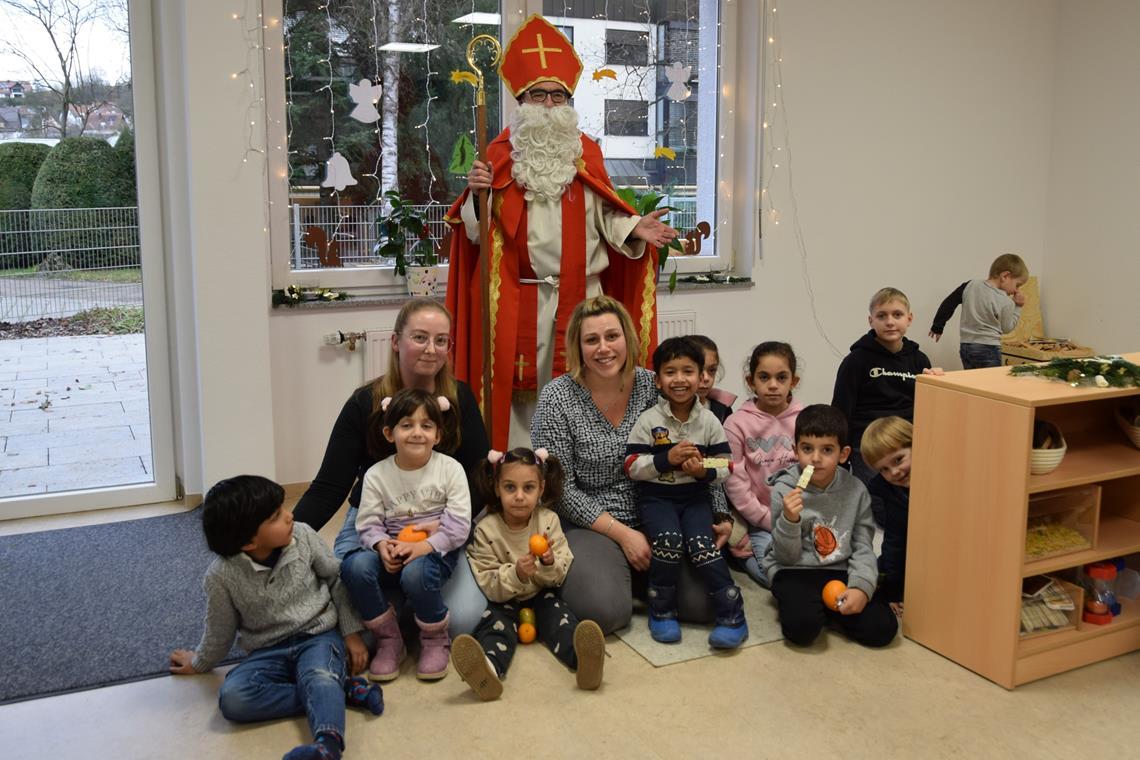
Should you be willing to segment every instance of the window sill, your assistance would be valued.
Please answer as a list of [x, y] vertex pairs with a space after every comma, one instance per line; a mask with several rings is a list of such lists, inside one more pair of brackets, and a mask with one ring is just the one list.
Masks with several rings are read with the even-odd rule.
[[[697, 275], [679, 275], [675, 293], [680, 292], [714, 290], [750, 290], [756, 285], [752, 280], [734, 276], [732, 282], [712, 280], [707, 282], [690, 281]], [[667, 280], [658, 284], [658, 293], [669, 293]]]

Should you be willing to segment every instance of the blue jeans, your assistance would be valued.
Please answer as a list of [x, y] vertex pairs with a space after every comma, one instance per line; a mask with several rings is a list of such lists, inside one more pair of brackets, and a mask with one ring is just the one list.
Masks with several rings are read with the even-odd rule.
[[964, 369], [971, 369], [989, 367], [998, 367], [1002, 365], [1001, 350], [1000, 345], [993, 345], [973, 343], [961, 343], [959, 353]]
[[765, 588], [769, 588], [770, 584], [762, 565], [762, 559], [768, 548], [774, 541], [771, 533], [761, 528], [750, 528], [749, 535], [753, 555], [743, 560], [744, 570], [752, 579]]
[[[453, 638], [461, 634], [471, 634], [477, 627], [487, 606], [487, 601], [475, 580], [465, 555], [458, 557], [450, 578], [445, 581], [442, 591], [443, 602], [450, 614], [449, 632]], [[355, 528], [357, 508], [349, 508], [346, 520], [334, 543], [334, 554], [342, 560], [351, 552], [361, 548], [359, 538]], [[395, 601], [396, 605], [400, 605], [400, 601]]]
[[351, 600], [363, 620], [372, 620], [385, 612], [389, 606], [389, 594], [393, 591], [401, 591], [421, 623], [436, 623], [444, 619], [448, 611], [441, 593], [443, 586], [451, 575], [462, 550], [456, 550], [444, 555], [434, 551], [415, 559], [395, 573], [389, 573], [384, 567], [377, 552], [372, 550], [358, 549], [343, 559], [341, 566], [341, 577], [345, 584]]
[[345, 727], [345, 656], [343, 640], [336, 629], [317, 635], [294, 635], [274, 645], [255, 650], [227, 674], [219, 692], [219, 708], [225, 718], [237, 722], [257, 722], [306, 714], [314, 738], [321, 733], [333, 733], [343, 742]]

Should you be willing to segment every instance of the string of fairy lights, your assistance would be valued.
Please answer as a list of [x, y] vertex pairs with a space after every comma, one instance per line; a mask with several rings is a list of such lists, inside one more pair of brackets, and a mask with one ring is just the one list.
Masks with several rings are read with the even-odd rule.
[[846, 354], [829, 337], [819, 315], [810, 271], [808, 250], [798, 215], [791, 164], [792, 157], [788, 116], [784, 101], [780, 25], [777, 0], [764, 0], [763, 13], [764, 17], [763, 70], [761, 97], [761, 120], [763, 155], [760, 171], [761, 182], [760, 195], [761, 229], [765, 218], [775, 227], [779, 225], [784, 215], [775, 203], [772, 190], [778, 186], [786, 186], [787, 195], [783, 205], [791, 222], [794, 243], [800, 258], [801, 274], [814, 324], [818, 333], [836, 356], [841, 357]]

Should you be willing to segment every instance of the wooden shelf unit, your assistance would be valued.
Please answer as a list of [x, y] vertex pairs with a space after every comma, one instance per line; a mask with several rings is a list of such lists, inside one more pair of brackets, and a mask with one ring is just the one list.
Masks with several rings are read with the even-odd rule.
[[[1112, 417], [1115, 408], [1125, 397], [1140, 396], [1140, 388], [1117, 389], [1077, 388], [1037, 377], [1014, 377], [1005, 367], [947, 373], [944, 377], [922, 376], [917, 381], [903, 634], [1003, 687], [1008, 688], [1140, 648], [1140, 602], [1125, 603], [1123, 613], [1107, 626], [1087, 625], [1024, 639], [1019, 634], [1022, 578], [1061, 571], [1099, 560], [1140, 553], [1140, 450], [1130, 445]], [[1030, 496], [1090, 484], [1100, 485], [1099, 521], [1092, 548], [1027, 562], [1024, 549]], [[1034, 420], [1048, 420], [1060, 427], [1069, 447], [1065, 458], [1053, 473], [1032, 476], [1028, 469]], [[1140, 364], [1140, 352], [1124, 357]]]

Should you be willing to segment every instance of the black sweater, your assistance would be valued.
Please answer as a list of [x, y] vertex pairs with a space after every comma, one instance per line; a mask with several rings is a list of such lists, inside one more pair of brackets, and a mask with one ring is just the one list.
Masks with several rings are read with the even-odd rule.
[[881, 475], [876, 475], [867, 486], [870, 494], [883, 500], [885, 517], [884, 534], [878, 566], [882, 576], [879, 586], [879, 591], [887, 602], [903, 602], [904, 591], [909, 505], [909, 489], [888, 484]]
[[[294, 518], [309, 525], [315, 530], [320, 530], [342, 505], [347, 497], [352, 507], [357, 507], [360, 501], [363, 477], [368, 468], [379, 460], [369, 454], [366, 442], [367, 427], [373, 404], [370, 385], [356, 390], [346, 402], [334, 425], [319, 472], [294, 509]], [[459, 429], [461, 434], [460, 446], [453, 452], [447, 452], [461, 464], [468, 475], [469, 485], [475, 471], [475, 466], [489, 452], [489, 443], [477, 403], [468, 385], [458, 382]]]
[[874, 419], [893, 415], [912, 421], [915, 390], [915, 377], [931, 366], [930, 360], [919, 348], [917, 343], [904, 337], [901, 349], [896, 353], [891, 352], [876, 341], [874, 331], [870, 330], [851, 346], [851, 351], [838, 368], [834, 389], [832, 404], [844, 412], [849, 422], [850, 445], [857, 450], [865, 429]]

